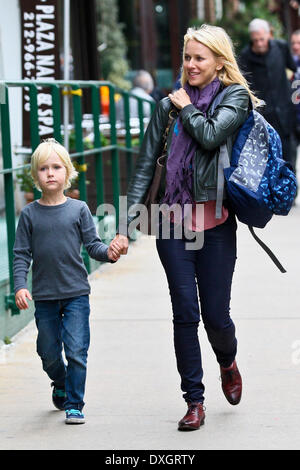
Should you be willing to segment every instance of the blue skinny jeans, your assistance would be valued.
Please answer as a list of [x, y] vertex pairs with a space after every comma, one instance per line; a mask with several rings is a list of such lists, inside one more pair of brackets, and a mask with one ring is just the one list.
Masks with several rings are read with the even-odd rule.
[[231, 287], [236, 258], [236, 220], [231, 214], [225, 223], [204, 232], [204, 243], [202, 249], [192, 250], [186, 250], [184, 236], [180, 239], [162, 239], [160, 234], [156, 241], [158, 253], [166, 274], [168, 282], [173, 313], [174, 345], [178, 371], [181, 377], [181, 388], [184, 393], [183, 397], [188, 402], [203, 402], [205, 388], [202, 381], [203, 375], [201, 353], [198, 335], [198, 327], [200, 319], [199, 299], [201, 308], [201, 315], [208, 338], [219, 364], [224, 367], [228, 367], [235, 359], [237, 348], [237, 341], [235, 335], [235, 327], [230, 315], [230, 303]]
[[[88, 294], [76, 297], [60, 300], [35, 301], [35, 318], [38, 331], [37, 342], [37, 352], [41, 359], [44, 370], [57, 387], [63, 387], [66, 391], [67, 399], [64, 405], [65, 409], [77, 409], [82, 410], [85, 403], [83, 401], [85, 389], [87, 365], [87, 356], [90, 340], [89, 316], [90, 310]], [[63, 347], [67, 364], [65, 365], [62, 355]]]

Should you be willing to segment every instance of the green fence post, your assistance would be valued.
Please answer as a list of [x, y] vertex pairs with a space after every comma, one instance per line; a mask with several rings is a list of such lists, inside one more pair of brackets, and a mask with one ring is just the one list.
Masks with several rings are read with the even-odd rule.
[[152, 102], [150, 103], [151, 109], [151, 115], [153, 113], [156, 106], [156, 102]]
[[138, 98], [138, 110], [140, 129], [139, 140], [140, 146], [141, 148], [144, 136], [144, 121], [143, 123], [144, 113], [143, 103], [142, 99]]
[[[130, 110], [129, 97], [128, 93], [124, 93], [123, 95], [124, 105], [124, 117], [126, 132], [126, 148], [131, 150], [132, 146], [131, 132], [130, 123]], [[133, 165], [132, 152], [127, 150], [126, 154], [127, 178], [127, 185], [128, 185], [132, 175], [133, 171]]]
[[30, 110], [30, 132], [32, 151], [33, 152], [39, 144], [40, 142], [39, 133], [38, 110], [38, 104], [37, 97], [38, 93], [37, 90], [37, 86], [34, 84], [29, 84]]
[[110, 120], [110, 130], [112, 150], [111, 149], [112, 163], [112, 170], [113, 192], [113, 200], [116, 213], [116, 226], [118, 226], [119, 220], [119, 207], [120, 185], [120, 181], [119, 162], [117, 144], [116, 118], [115, 99], [115, 88], [113, 85], [109, 85], [109, 98]]
[[63, 144], [61, 132], [61, 112], [60, 93], [60, 89], [58, 85], [52, 85], [51, 87], [52, 99], [53, 120], [54, 138], [61, 144]]
[[[75, 131], [75, 140], [76, 152], [83, 154], [77, 159], [79, 175], [78, 181], [79, 185], [80, 199], [86, 202], [87, 201], [86, 180], [86, 167], [84, 153], [83, 135], [82, 128], [82, 108], [81, 104], [82, 94], [82, 89], [77, 85], [72, 87], [74, 117]], [[90, 259], [86, 250], [84, 246], [81, 253], [88, 273], [91, 273]]]
[[[34, 84], [29, 84], [30, 110], [30, 136], [31, 142], [32, 152], [34, 152], [40, 142], [39, 132], [38, 111], [37, 90], [37, 86]], [[41, 193], [34, 187], [34, 198], [37, 199], [41, 197]]]
[[[15, 240], [15, 232], [16, 228], [15, 223], [14, 187], [13, 176], [13, 172], [11, 171], [4, 174], [5, 211], [6, 217], [7, 240], [9, 267], [9, 280], [10, 294], [5, 297], [5, 303], [6, 309], [11, 309], [12, 315], [21, 313], [15, 304], [13, 273], [13, 248]], [[8, 87], [4, 85], [0, 85], [5, 87], [2, 98], [3, 99], [0, 105], [1, 111], [1, 131], [2, 143], [3, 165], [3, 169], [12, 169], [12, 154], [11, 149], [10, 126]]]
[[77, 160], [78, 164], [79, 175], [78, 184], [79, 182], [80, 199], [87, 202], [86, 179], [86, 171], [85, 158], [83, 154], [84, 148], [83, 140], [82, 123], [82, 108], [81, 104], [82, 94], [82, 90], [77, 86], [72, 86], [73, 94], [72, 92], [73, 98], [74, 122], [75, 126], [75, 140], [76, 152], [83, 153]]
[[[92, 108], [94, 127], [94, 147], [99, 149], [102, 145], [101, 144], [101, 138], [99, 125], [100, 107], [100, 91], [98, 85], [92, 85]], [[95, 169], [96, 189], [97, 207], [104, 203], [104, 182], [103, 167], [102, 152], [98, 151], [95, 154]]]

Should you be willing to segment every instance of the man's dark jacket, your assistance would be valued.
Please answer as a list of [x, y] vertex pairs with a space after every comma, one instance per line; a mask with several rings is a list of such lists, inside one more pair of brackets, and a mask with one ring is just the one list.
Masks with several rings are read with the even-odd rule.
[[250, 44], [243, 49], [239, 59], [239, 65], [246, 78], [257, 97], [265, 101], [266, 105], [259, 110], [276, 130], [282, 135], [286, 135], [290, 134], [292, 126], [292, 117], [293, 111], [291, 97], [291, 87], [286, 72], [286, 68], [296, 72], [296, 67], [287, 42], [282, 40], [269, 40], [269, 49], [266, 54], [260, 55], [253, 52]]

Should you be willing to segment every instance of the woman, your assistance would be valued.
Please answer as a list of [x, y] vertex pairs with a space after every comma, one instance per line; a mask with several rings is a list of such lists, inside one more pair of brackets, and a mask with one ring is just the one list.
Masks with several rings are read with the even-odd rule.
[[[220, 215], [216, 219], [217, 179], [218, 156], [220, 144], [227, 140], [229, 154], [239, 128], [247, 118], [250, 100], [256, 105], [258, 101], [252, 93], [238, 68], [230, 39], [222, 28], [203, 24], [198, 30], [189, 28], [184, 39], [183, 64], [181, 81], [182, 88], [160, 101], [153, 115], [144, 139], [135, 174], [128, 191], [128, 206], [143, 202], [152, 179], [156, 160], [162, 150], [164, 131], [167, 125], [170, 108], [175, 106], [178, 111], [178, 118], [170, 130], [171, 137], [168, 141], [168, 157], [164, 196], [161, 201], [169, 205], [178, 204], [183, 208], [193, 207], [189, 222], [194, 231], [204, 230], [204, 242], [201, 249], [187, 250], [184, 235], [179, 239], [175, 237], [163, 238], [161, 232], [157, 240], [157, 250], [167, 277], [173, 310], [174, 342], [178, 370], [181, 377], [181, 385], [188, 408], [186, 415], [179, 421], [178, 430], [196, 430], [204, 423], [205, 415], [203, 406], [204, 396], [203, 374], [198, 333], [198, 326], [200, 319], [198, 294], [200, 300], [202, 321], [220, 367], [223, 393], [233, 406], [240, 402], [242, 390], [242, 381], [236, 362], [237, 343], [234, 324], [229, 313], [231, 286], [236, 257], [236, 221], [225, 198]], [[129, 235], [119, 233], [116, 238], [123, 253], [127, 253]], [[198, 205], [203, 204], [204, 215], [203, 228], [195, 224], [195, 214]], [[228, 87], [222, 99], [213, 112], [212, 104], [224, 87]], [[128, 218], [128, 225], [134, 217]]]

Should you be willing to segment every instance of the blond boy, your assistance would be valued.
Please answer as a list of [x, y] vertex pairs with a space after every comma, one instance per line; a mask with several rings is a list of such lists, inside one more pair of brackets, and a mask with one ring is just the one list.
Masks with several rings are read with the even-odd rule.
[[[42, 360], [43, 368], [53, 382], [52, 401], [57, 408], [66, 411], [66, 424], [82, 424], [85, 420], [82, 412], [86, 378], [87, 356], [90, 338], [89, 327], [89, 301], [90, 287], [87, 273], [81, 255], [81, 246], [84, 245], [90, 257], [100, 261], [113, 262], [118, 260], [120, 256], [116, 245], [107, 247], [98, 237], [92, 216], [85, 202], [65, 197], [64, 190], [70, 186], [72, 180], [77, 174], [66, 149], [53, 139], [48, 139], [39, 145], [31, 157], [31, 172], [35, 185], [42, 193], [42, 197], [23, 208], [17, 228], [14, 249], [14, 276], [16, 304], [20, 310], [28, 308], [28, 300], [35, 300], [35, 318], [38, 331], [37, 342], [37, 351]], [[32, 298], [27, 286], [27, 276], [32, 261]], [[63, 347], [67, 362], [66, 366], [61, 354]]]

